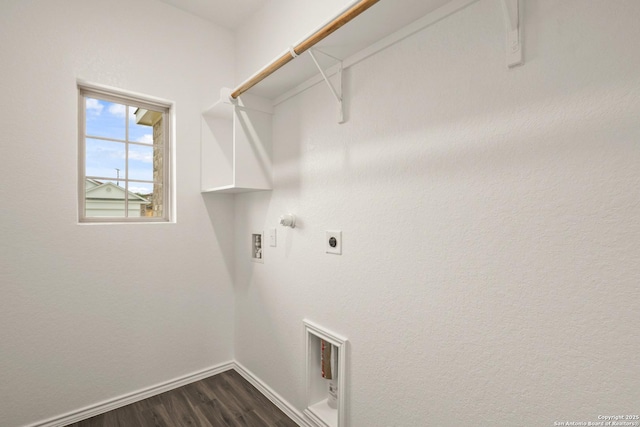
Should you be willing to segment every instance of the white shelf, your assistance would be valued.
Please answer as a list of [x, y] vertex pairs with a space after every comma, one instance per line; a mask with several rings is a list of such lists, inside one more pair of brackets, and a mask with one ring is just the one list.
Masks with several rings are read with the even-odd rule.
[[[460, 9], [478, 0], [382, 0], [311, 48], [344, 60], [344, 67], [350, 66]], [[306, 51], [250, 89], [248, 93], [272, 100], [277, 104], [283, 96], [310, 80], [319, 76], [317, 68]], [[317, 55], [323, 69], [329, 68], [339, 62], [323, 55]], [[288, 52], [290, 46], [283, 46], [283, 53]], [[332, 19], [318, 24], [319, 29]], [[357, 2], [349, 3], [346, 9]], [[431, 18], [426, 16], [436, 11]], [[315, 29], [308, 34], [314, 34]]]
[[228, 89], [222, 89], [221, 100], [202, 113], [201, 124], [201, 193], [239, 193], [253, 191], [271, 190], [271, 118], [272, 109], [271, 102], [249, 95], [242, 100], [232, 105], [227, 95]]
[[225, 193], [229, 194], [250, 192], [259, 191], [267, 191], [272, 189], [270, 188], [255, 188], [239, 187], [232, 185], [225, 186], [209, 188], [201, 189], [201, 193]]
[[[237, 193], [268, 190], [272, 189], [271, 164], [271, 118], [274, 106], [305, 89], [324, 80], [310, 55], [305, 52], [279, 69], [232, 102], [230, 96], [232, 90], [223, 87], [219, 101], [202, 113], [201, 192], [206, 193], [218, 192], [227, 193]], [[337, 77], [331, 77], [341, 69], [347, 68], [462, 9], [479, 0], [381, 0], [314, 46], [319, 65], [329, 77], [341, 87], [341, 73]], [[340, 117], [342, 123], [342, 95], [339, 99]], [[354, 1], [341, 10], [336, 16], [358, 2]], [[318, 29], [334, 19], [334, 17], [319, 24]], [[289, 52], [289, 46], [285, 46], [282, 51]], [[517, 0], [502, 0], [507, 4]]]

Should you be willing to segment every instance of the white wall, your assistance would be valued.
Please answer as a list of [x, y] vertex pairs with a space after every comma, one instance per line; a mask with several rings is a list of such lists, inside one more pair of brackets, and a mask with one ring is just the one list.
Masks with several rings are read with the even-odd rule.
[[236, 39], [235, 44], [237, 53], [236, 58], [236, 83], [240, 84], [277, 56], [286, 51], [307, 36], [318, 27], [331, 19], [349, 3], [344, 0], [303, 1], [273, 0], [267, 3], [247, 20], [235, 33]]
[[[28, 424], [195, 372], [232, 359], [233, 320], [232, 249], [233, 203], [225, 197], [203, 199], [199, 191], [200, 112], [217, 98], [220, 86], [228, 85], [234, 75], [233, 35], [161, 3], [149, 0], [47, 0], [33, 1], [3, 0], [0, 5], [0, 126], [2, 130], [0, 250], [0, 425], [10, 427]], [[77, 225], [77, 82], [78, 78], [175, 101], [176, 123], [177, 223], [158, 225]]]
[[[525, 66], [511, 71], [505, 68], [505, 36], [500, 1], [483, 0], [348, 70], [345, 77], [348, 123], [336, 125], [335, 105], [327, 88], [320, 84], [280, 105], [274, 118], [274, 191], [236, 196], [236, 359], [302, 411], [305, 406], [303, 317], [350, 338], [350, 426], [550, 426], [556, 421], [596, 421], [598, 415], [637, 413], [640, 391], [638, 307], [640, 276], [640, 121], [640, 3], [633, 1], [525, 1]], [[281, 214], [296, 213], [301, 225], [292, 230], [278, 227], [278, 248], [265, 247], [263, 265], [249, 262], [249, 234], [276, 225]], [[254, 52], [249, 43], [239, 44], [238, 71], [261, 54], [260, 46], [268, 44], [271, 28], [285, 28], [289, 21], [272, 16], [270, 21], [255, 19], [247, 24], [259, 42]], [[326, 229], [343, 230], [343, 256], [324, 255], [323, 236]], [[268, 7], [305, 3], [297, 0], [273, 0]]]

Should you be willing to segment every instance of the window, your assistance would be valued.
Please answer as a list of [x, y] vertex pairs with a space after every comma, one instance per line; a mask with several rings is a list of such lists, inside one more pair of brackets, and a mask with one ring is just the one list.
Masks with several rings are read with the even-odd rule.
[[170, 104], [132, 96], [110, 90], [79, 85], [79, 221], [84, 222], [152, 222], [169, 221], [171, 212], [170, 169]]

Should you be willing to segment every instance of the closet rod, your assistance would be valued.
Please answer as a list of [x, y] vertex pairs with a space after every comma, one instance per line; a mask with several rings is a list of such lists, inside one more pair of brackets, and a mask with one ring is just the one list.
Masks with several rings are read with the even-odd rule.
[[300, 55], [310, 48], [365, 11], [380, 0], [360, 0], [355, 4], [340, 15], [314, 33], [287, 52], [266, 66], [260, 71], [236, 88], [231, 94], [232, 99], [236, 99], [241, 95], [299, 55]]

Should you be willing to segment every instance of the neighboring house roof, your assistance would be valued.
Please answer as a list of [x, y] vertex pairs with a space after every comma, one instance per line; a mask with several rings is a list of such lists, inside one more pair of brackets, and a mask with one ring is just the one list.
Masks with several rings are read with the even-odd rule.
[[128, 192], [122, 187], [116, 185], [111, 182], [103, 183], [99, 181], [91, 179], [87, 179], [86, 182], [92, 186], [87, 186], [85, 198], [87, 199], [100, 200], [125, 200], [125, 192], [127, 192], [129, 202], [144, 204], [150, 203], [149, 200], [129, 191]]
[[86, 178], [86, 182], [85, 191], [103, 184], [103, 183], [99, 181], [94, 179]]

